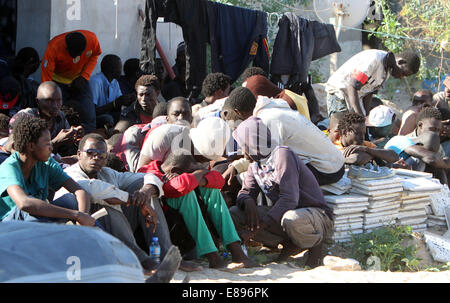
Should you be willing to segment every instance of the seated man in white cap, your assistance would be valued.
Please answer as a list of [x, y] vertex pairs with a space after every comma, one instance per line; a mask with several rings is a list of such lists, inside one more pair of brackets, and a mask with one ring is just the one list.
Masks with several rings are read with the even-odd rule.
[[379, 148], [384, 148], [384, 145], [394, 136], [393, 132], [394, 122], [396, 118], [396, 115], [393, 110], [389, 107], [385, 105], [379, 105], [371, 110], [369, 114], [366, 118], [366, 124], [371, 142], [375, 144]]
[[164, 183], [163, 188], [166, 199], [165, 204], [180, 213], [189, 233], [195, 241], [197, 256], [206, 256], [211, 268], [220, 268], [226, 265], [223, 259], [219, 256], [218, 251], [201, 211], [199, 200], [200, 196], [207, 209], [207, 216], [214, 226], [225, 247], [231, 252], [233, 262], [240, 263], [247, 268], [257, 265], [247, 257], [242, 250], [239, 238], [224, 200], [220, 192], [225, 182], [221, 174], [216, 171], [209, 171], [196, 161], [195, 157], [213, 161], [221, 157], [227, 144], [231, 137], [231, 132], [226, 122], [219, 118], [212, 117], [201, 121], [197, 127], [190, 130], [189, 135], [192, 142], [190, 148], [186, 149], [178, 148], [175, 144], [165, 159], [160, 161], [156, 160], [140, 168], [138, 172], [152, 173], [161, 179]]

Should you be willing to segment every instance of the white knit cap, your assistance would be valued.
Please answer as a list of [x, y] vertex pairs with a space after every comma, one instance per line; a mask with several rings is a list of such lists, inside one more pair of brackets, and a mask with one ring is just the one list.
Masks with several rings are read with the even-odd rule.
[[379, 105], [371, 110], [366, 120], [366, 124], [367, 126], [378, 127], [383, 127], [392, 124], [392, 119], [395, 113], [394, 112], [391, 108], [385, 105]]
[[199, 122], [196, 128], [190, 128], [189, 135], [196, 150], [198, 152], [203, 156], [211, 160], [216, 160], [223, 156], [226, 147], [231, 137], [231, 131], [227, 123], [223, 119], [216, 117], [208, 117]]

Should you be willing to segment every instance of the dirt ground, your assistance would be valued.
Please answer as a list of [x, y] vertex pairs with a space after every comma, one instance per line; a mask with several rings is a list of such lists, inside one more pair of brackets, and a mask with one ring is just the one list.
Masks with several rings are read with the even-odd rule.
[[[181, 283], [185, 282], [194, 283], [274, 283], [402, 283], [406, 282], [411, 283], [448, 283], [450, 280], [450, 271], [434, 272], [423, 271], [427, 267], [440, 265], [443, 263], [435, 262], [430, 254], [420, 233], [413, 233], [413, 239], [403, 244], [408, 246], [413, 244], [417, 249], [416, 257], [420, 259], [418, 266], [422, 271], [414, 272], [390, 272], [355, 270], [343, 271], [324, 266], [309, 270], [303, 266], [306, 258], [304, 253], [292, 257], [288, 261], [281, 264], [272, 261], [277, 256], [278, 251], [270, 250], [261, 246], [247, 247], [247, 249], [254, 260], [264, 265], [260, 267], [249, 269], [242, 268], [229, 272], [223, 270], [211, 269], [207, 268], [207, 263], [203, 261], [202, 264], [204, 267], [203, 271], [188, 273], [179, 270], [173, 278], [172, 283]], [[325, 248], [324, 254], [339, 257], [346, 261], [350, 258], [350, 250], [342, 245], [331, 245]], [[432, 231], [438, 234], [442, 234], [446, 231], [442, 229], [433, 229]]]

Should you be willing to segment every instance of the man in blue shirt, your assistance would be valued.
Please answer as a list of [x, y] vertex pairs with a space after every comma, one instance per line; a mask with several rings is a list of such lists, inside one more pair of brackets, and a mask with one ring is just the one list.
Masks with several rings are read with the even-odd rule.
[[122, 94], [118, 80], [120, 79], [122, 68], [122, 64], [121, 60], [118, 56], [111, 54], [104, 56], [101, 62], [101, 72], [91, 77], [89, 83], [93, 97], [93, 101], [96, 107], [97, 123], [97, 128], [103, 128], [105, 124], [109, 127], [113, 127], [117, 123], [120, 116], [121, 107], [130, 105], [134, 100], [133, 95], [124, 95]]
[[443, 157], [439, 154], [440, 140], [439, 133], [429, 131], [425, 131], [415, 138], [410, 138], [406, 136], [395, 136], [387, 142], [384, 148], [393, 150], [398, 154], [401, 159], [400, 167], [410, 167], [416, 171], [423, 171], [433, 173], [433, 177], [439, 179], [442, 184], [448, 184], [447, 171], [450, 167], [450, 158], [445, 156]]
[[[91, 226], [95, 225], [95, 219], [89, 215], [90, 203], [89, 195], [73, 180], [63, 171], [56, 161], [50, 158], [53, 149], [49, 130], [46, 121], [25, 114], [16, 125], [13, 131], [15, 153], [0, 165], [0, 221], [20, 220], [46, 222], [55, 222], [71, 220], [75, 221], [82, 225]], [[70, 193], [48, 203], [49, 192], [57, 190], [62, 187], [66, 188]]]

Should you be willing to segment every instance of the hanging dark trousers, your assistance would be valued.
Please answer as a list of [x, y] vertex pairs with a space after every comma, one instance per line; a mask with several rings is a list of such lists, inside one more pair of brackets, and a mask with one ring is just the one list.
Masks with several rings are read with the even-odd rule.
[[209, 33], [207, 9], [207, 5], [208, 1], [204, 0], [171, 0], [174, 4], [171, 10], [167, 10], [165, 17], [165, 22], [172, 22], [181, 26], [186, 47], [186, 85], [189, 96], [188, 99], [196, 98], [200, 94], [203, 81], [206, 76], [206, 43], [209, 42]]
[[267, 42], [267, 14], [264, 12], [213, 2], [208, 2], [208, 11], [211, 51], [211, 66], [212, 72], [221, 72], [231, 77], [233, 82], [238, 79], [241, 74], [253, 60], [253, 66], [257, 66], [263, 68], [267, 73], [269, 70], [269, 52]]

